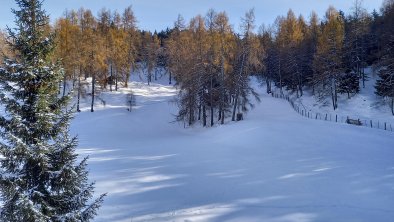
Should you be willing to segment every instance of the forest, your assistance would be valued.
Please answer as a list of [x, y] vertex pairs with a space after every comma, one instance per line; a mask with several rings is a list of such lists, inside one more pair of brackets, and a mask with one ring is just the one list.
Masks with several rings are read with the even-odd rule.
[[[308, 19], [295, 15], [291, 8], [285, 16], [278, 16], [274, 24], [257, 26], [253, 8], [241, 19], [240, 33], [235, 32], [226, 13], [209, 10], [205, 16], [197, 15], [187, 23], [180, 14], [171, 28], [158, 32], [152, 32], [138, 29], [137, 20], [131, 7], [126, 8], [122, 13], [103, 9], [95, 17], [90, 9], [66, 10], [63, 17], [56, 20], [55, 24], [47, 29], [56, 32], [57, 44], [53, 59], [61, 59], [65, 71], [62, 94], [65, 95], [65, 84], [71, 80], [78, 99], [80, 95], [81, 82], [91, 76], [92, 102], [91, 111], [94, 111], [94, 95], [97, 90], [116, 90], [120, 87], [127, 87], [130, 75], [136, 68], [144, 71], [148, 84], [163, 70], [169, 73], [169, 83], [175, 83], [180, 90], [178, 98], [179, 111], [176, 119], [191, 125], [199, 121], [204, 126], [211, 126], [217, 123], [224, 123], [224, 119], [241, 120], [243, 112], [254, 106], [250, 101], [249, 95], [258, 96], [248, 84], [250, 75], [259, 76], [266, 85], [268, 94], [275, 87], [296, 93], [297, 97], [302, 97], [305, 90], [312, 90], [313, 94], [322, 101], [329, 101], [334, 110], [338, 108], [338, 94], [346, 94], [349, 98], [358, 93], [368, 79], [364, 69], [371, 66], [379, 72], [380, 79], [376, 84], [376, 94], [389, 102], [394, 116], [393, 48], [394, 44], [394, 4], [392, 0], [386, 0], [379, 11], [367, 12], [362, 5], [362, 1], [356, 0], [349, 15], [330, 6], [322, 18], [312, 11]], [[76, 106], [79, 111], [79, 98]]]

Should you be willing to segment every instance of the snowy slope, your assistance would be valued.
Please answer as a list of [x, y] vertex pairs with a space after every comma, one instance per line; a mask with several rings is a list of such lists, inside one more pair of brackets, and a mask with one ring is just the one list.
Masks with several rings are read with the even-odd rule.
[[[378, 120], [382, 129], [384, 122], [391, 124], [394, 129], [394, 117], [392, 114], [388, 103], [386, 103], [379, 97], [375, 93], [375, 89], [374, 87], [378, 78], [377, 73], [370, 67], [365, 70], [369, 78], [369, 79], [365, 84], [365, 88], [362, 87], [362, 83], [360, 80], [360, 93], [357, 94], [348, 99], [347, 94], [339, 94], [338, 109], [334, 111], [330, 102], [325, 105], [317, 101], [310, 91], [307, 91], [303, 97], [296, 100], [300, 106], [305, 108], [308, 112], [319, 113], [324, 115], [327, 114], [335, 116], [337, 114], [340, 118], [345, 119], [349, 116], [349, 118], [356, 119], [360, 119], [364, 123], [368, 123], [372, 120], [376, 129]], [[294, 94], [292, 98], [296, 98]]]
[[72, 132], [79, 135], [80, 144], [78, 151], [81, 155], [90, 155], [91, 178], [97, 182], [96, 194], [109, 192], [96, 221], [134, 222], [139, 221], [266, 221], [270, 222], [367, 221], [390, 222], [394, 217], [394, 139], [392, 132], [307, 119], [300, 116], [292, 110], [287, 102], [267, 96], [261, 89], [262, 102], [246, 116], [245, 121], [205, 129], [198, 127], [184, 129], [182, 124], [173, 123], [176, 106], [170, 102], [176, 93], [174, 87], [163, 84], [148, 85], [133, 77], [132, 89], [137, 95], [137, 108], [130, 112], [126, 110], [125, 100], [129, 90], [124, 89], [116, 93], [103, 93], [106, 103], [92, 114], [86, 110], [77, 115], [72, 125]]

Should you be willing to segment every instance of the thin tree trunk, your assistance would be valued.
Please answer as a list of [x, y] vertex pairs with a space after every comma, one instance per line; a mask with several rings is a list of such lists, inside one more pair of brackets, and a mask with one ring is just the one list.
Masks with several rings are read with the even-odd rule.
[[170, 70], [169, 72], [169, 83], [171, 86], [172, 82], [172, 75]]
[[279, 63], [279, 70], [278, 68], [279, 72], [280, 84], [280, 93], [283, 94], [282, 81], [281, 67], [281, 63], [280, 56], [279, 54], [279, 58], [278, 61], [279, 59], [278, 65]]
[[111, 62], [110, 69], [110, 82], [109, 80], [110, 84], [110, 90], [112, 93], [112, 89], [113, 75], [113, 67]]
[[334, 87], [335, 83], [335, 81], [332, 77], [331, 79], [331, 93], [332, 101], [333, 109], [336, 110], [336, 106], [335, 93], [335, 85]]
[[238, 91], [234, 101], [233, 108], [232, 121], [235, 121], [236, 111], [238, 100]]
[[72, 88], [74, 89], [75, 88], [76, 76], [76, 70], [74, 66], [73, 73], [73, 83]]
[[214, 124], [214, 115], [213, 100], [213, 78], [211, 73], [210, 90], [210, 106], [211, 122], [211, 128]]
[[271, 88], [270, 81], [267, 75], [266, 79], [267, 93], [268, 94], [272, 93], [271, 92]]
[[[225, 76], [224, 61], [225, 59], [223, 53], [223, 46], [222, 47], [221, 64], [221, 77], [220, 92], [220, 96], [219, 113], [219, 120], [221, 120], [221, 124], [224, 124], [224, 120], [225, 116], [224, 115], [225, 97], [225, 79], [224, 74]], [[223, 45], [223, 43], [221, 44]]]
[[118, 72], [116, 68], [115, 71], [115, 91], [118, 91]]
[[203, 117], [202, 115], [203, 119], [203, 126], [205, 127], [207, 123], [207, 119], [205, 118], [207, 118], [206, 111], [206, 107], [204, 104], [202, 107], [202, 111], [203, 115], [202, 113]]
[[202, 113], [201, 102], [198, 107], [198, 121], [202, 120], [201, 119], [201, 111]]
[[391, 100], [391, 109], [393, 116], [394, 114], [394, 95]]
[[67, 82], [66, 75], [64, 72], [63, 85], [63, 95], [64, 97], [66, 92], [66, 88]]
[[94, 108], [95, 92], [95, 74], [93, 74], [92, 79], [92, 93], [91, 108], [91, 112], [94, 112]]
[[225, 116], [224, 110], [222, 110], [221, 121], [222, 126], [224, 124]]
[[80, 69], [78, 79], [78, 89], [77, 104], [77, 112], [78, 112], [82, 111], [80, 109], [80, 103], [81, 87], [81, 76], [82, 68], [80, 65]]
[[128, 88], [128, 83], [130, 79], [130, 77], [133, 71], [133, 67], [131, 64], [130, 68], [130, 72], [129, 72], [126, 74], [125, 87]]
[[193, 124], [194, 120], [193, 112], [194, 112], [192, 105], [192, 97], [190, 95], [191, 93], [189, 92], [189, 126], [191, 126]]
[[155, 68], [155, 81], [157, 81], [157, 68]]

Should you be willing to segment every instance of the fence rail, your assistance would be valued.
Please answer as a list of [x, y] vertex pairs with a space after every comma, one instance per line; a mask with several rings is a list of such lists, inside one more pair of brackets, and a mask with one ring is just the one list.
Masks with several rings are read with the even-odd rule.
[[393, 132], [394, 128], [391, 123], [384, 122], [371, 120], [354, 119], [348, 116], [341, 116], [337, 114], [331, 114], [325, 113], [325, 114], [313, 112], [301, 107], [292, 99], [288, 95], [280, 94], [272, 92], [271, 95], [273, 96], [271, 97], [287, 100], [292, 107], [296, 112], [304, 117], [311, 119], [320, 120], [339, 123], [345, 123], [353, 125], [363, 126], [365, 127], [384, 130]]

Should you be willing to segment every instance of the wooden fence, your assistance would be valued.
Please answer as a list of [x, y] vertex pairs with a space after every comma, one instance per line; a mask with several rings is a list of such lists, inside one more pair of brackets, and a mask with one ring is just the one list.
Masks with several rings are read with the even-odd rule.
[[326, 114], [311, 112], [313, 111], [308, 111], [305, 107], [301, 107], [292, 99], [287, 95], [275, 93], [271, 93], [272, 97], [287, 100], [294, 110], [301, 115], [307, 118], [311, 119], [327, 121], [339, 123], [345, 123], [354, 125], [367, 127], [371, 128], [384, 130], [393, 132], [393, 127], [391, 123], [386, 122], [362, 119], [355, 119], [351, 117], [347, 116], [341, 116], [336, 114], [332, 114], [324, 113]]

